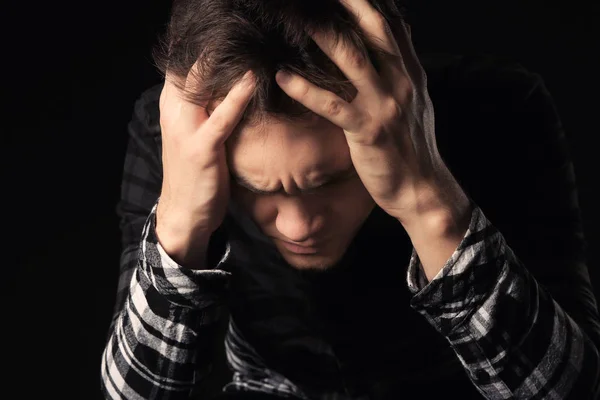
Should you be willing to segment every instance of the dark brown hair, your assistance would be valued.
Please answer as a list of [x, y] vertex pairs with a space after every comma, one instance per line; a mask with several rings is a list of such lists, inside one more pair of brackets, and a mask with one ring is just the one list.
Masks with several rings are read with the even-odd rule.
[[[243, 121], [253, 123], [268, 115], [287, 120], [299, 120], [312, 112], [287, 96], [278, 86], [274, 79], [276, 71], [281, 69], [293, 72], [321, 87], [348, 99], [351, 85], [341, 71], [320, 49], [309, 36], [309, 32], [321, 31], [335, 33], [335, 37], [353, 45], [371, 60], [378, 71], [377, 57], [393, 57], [367, 38], [352, 15], [338, 0], [176, 0], [173, 5], [167, 31], [161, 38], [153, 54], [156, 65], [163, 74], [168, 70], [176, 79], [175, 84], [181, 89], [192, 66], [198, 61], [198, 70], [191, 73], [200, 84], [185, 92], [186, 99], [200, 106], [224, 98], [235, 82], [250, 68], [256, 76], [257, 83], [254, 95], [246, 110]], [[399, 5], [399, 0], [368, 0], [384, 16], [392, 29], [402, 23], [404, 11]]]

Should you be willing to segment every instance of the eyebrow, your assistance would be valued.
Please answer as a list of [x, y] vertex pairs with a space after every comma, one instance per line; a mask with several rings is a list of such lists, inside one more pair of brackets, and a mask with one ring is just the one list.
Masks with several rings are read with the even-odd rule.
[[[343, 170], [322, 174], [319, 176], [318, 183], [302, 189], [298, 188], [295, 192], [302, 193], [309, 193], [329, 184], [351, 177], [356, 174], [356, 171], [353, 164], [348, 168]], [[230, 171], [231, 179], [239, 185], [252, 192], [257, 194], [270, 195], [278, 193], [282, 191], [282, 189], [274, 190], [265, 190], [254, 186], [250, 181], [250, 180], [242, 175], [236, 175], [231, 172]]]

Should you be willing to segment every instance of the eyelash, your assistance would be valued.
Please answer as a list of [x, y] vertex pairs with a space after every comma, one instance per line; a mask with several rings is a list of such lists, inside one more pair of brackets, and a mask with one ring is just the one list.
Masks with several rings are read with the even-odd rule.
[[334, 181], [331, 181], [320, 186], [319, 187], [307, 192], [304, 193], [306, 194], [318, 194], [321, 190], [330, 188], [343, 183], [349, 180], [354, 176], [352, 174], [351, 176], [340, 178]]

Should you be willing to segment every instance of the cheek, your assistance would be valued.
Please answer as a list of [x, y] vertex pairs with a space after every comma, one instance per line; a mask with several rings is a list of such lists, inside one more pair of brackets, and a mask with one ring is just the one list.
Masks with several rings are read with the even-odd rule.
[[267, 225], [275, 222], [277, 215], [277, 204], [273, 196], [258, 196], [254, 199], [252, 207], [248, 211], [252, 216], [255, 221], [260, 225]]

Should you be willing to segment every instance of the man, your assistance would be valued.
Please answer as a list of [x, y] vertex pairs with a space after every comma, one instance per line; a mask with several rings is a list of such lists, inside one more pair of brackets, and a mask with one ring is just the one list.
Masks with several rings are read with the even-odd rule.
[[585, 249], [570, 160], [558, 117], [540, 78], [513, 64], [490, 65], [487, 58], [454, 57], [443, 62], [432, 60], [428, 75], [417, 56], [407, 28], [393, 2], [358, 0], [327, 1], [189, 0], [175, 4], [164, 52], [157, 57], [166, 76], [164, 85], [146, 92], [137, 104], [132, 122], [119, 211], [124, 245], [118, 301], [102, 361], [102, 393], [110, 399], [190, 398], [195, 389], [210, 381], [215, 328], [225, 309], [231, 314], [224, 346], [233, 376], [221, 396], [229, 398], [376, 399], [420, 398], [503, 399], [594, 399], [598, 394], [600, 324], [583, 255]]

